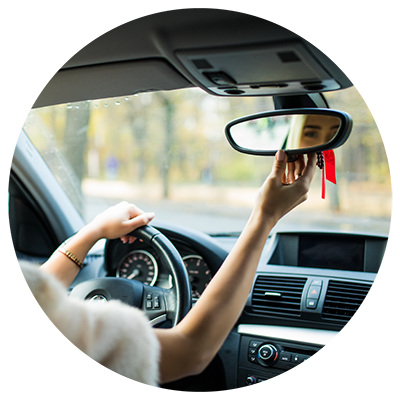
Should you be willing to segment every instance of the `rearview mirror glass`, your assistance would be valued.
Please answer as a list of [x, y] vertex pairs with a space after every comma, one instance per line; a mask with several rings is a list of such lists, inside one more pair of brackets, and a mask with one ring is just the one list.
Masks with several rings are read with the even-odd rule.
[[226, 128], [226, 133], [229, 143], [237, 150], [248, 154], [273, 155], [280, 149], [285, 150], [288, 154], [305, 153], [330, 149], [340, 146], [345, 142], [351, 131], [352, 121], [348, 114], [337, 111], [325, 109], [295, 109], [290, 110], [282, 110], [248, 116], [231, 122]]

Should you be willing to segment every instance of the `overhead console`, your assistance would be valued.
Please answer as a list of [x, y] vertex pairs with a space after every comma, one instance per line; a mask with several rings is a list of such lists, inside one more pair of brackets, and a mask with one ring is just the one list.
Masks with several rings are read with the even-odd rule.
[[300, 94], [336, 90], [342, 87], [336, 79], [328, 72], [302, 43], [296, 40], [291, 42], [269, 43], [255, 45], [223, 48], [212, 48], [197, 50], [183, 50], [175, 52], [178, 58], [189, 72], [200, 84], [203, 88], [215, 94], [224, 96], [239, 95], [277, 95]]

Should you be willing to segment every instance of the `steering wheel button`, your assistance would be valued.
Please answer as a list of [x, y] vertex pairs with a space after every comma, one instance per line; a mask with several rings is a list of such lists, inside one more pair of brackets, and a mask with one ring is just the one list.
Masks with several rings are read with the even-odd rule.
[[147, 300], [146, 305], [146, 309], [151, 309], [153, 308], [153, 304], [152, 300]]
[[160, 303], [158, 299], [156, 300], [155, 298], [154, 303], [154, 308], [158, 309], [159, 307], [160, 309]]
[[152, 293], [150, 292], [148, 292], [146, 296], [147, 301], [148, 300], [152, 300]]

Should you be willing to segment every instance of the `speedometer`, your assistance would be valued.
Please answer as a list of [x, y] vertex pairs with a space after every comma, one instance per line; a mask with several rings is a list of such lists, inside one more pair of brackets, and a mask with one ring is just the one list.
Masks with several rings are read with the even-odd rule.
[[208, 266], [202, 258], [202, 257], [195, 255], [191, 255], [183, 257], [184, 264], [187, 270], [192, 288], [192, 298], [196, 300], [198, 299], [210, 281], [211, 279], [211, 272]]
[[153, 286], [157, 280], [158, 274], [158, 268], [157, 263], [153, 255], [147, 251], [141, 250], [134, 250], [126, 255], [119, 264], [116, 271], [116, 276], [118, 277], [137, 280], [143, 283], [143, 284]]

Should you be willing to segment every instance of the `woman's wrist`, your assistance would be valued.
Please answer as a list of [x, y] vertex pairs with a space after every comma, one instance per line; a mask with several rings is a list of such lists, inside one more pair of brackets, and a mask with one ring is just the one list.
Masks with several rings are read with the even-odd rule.
[[249, 219], [249, 223], [251, 223], [257, 227], [255, 228], [262, 229], [268, 231], [270, 231], [276, 224], [279, 220], [280, 219], [276, 217], [271, 213], [265, 212], [265, 211], [257, 207], [255, 207], [252, 212]]
[[90, 223], [85, 226], [79, 230], [75, 236], [76, 240], [90, 248], [99, 240], [103, 238], [103, 235], [101, 231], [95, 224], [91, 223]]

